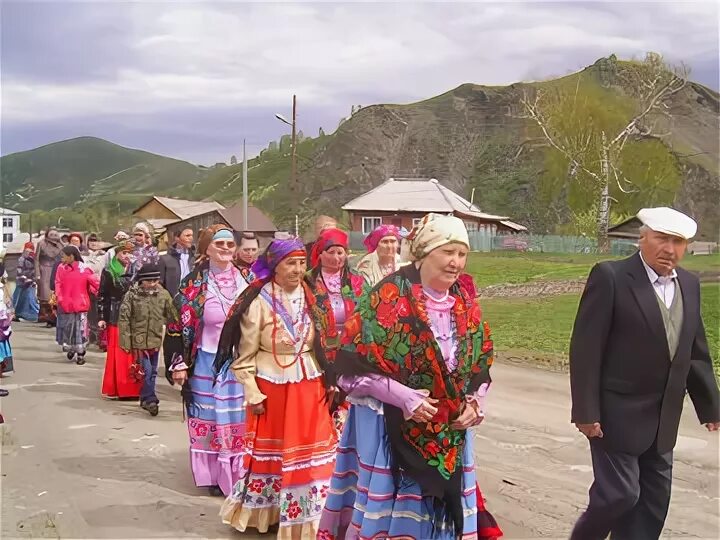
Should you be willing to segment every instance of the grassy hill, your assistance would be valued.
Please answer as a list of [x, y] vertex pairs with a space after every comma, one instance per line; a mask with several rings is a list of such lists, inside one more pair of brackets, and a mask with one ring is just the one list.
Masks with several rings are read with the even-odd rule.
[[33, 150], [11, 154], [0, 158], [0, 170], [5, 205], [20, 210], [49, 210], [61, 207], [71, 207], [79, 202], [106, 203], [126, 207], [150, 195], [172, 189], [206, 175], [201, 168], [186, 162], [120, 146], [101, 139], [90, 137], [81, 137], [47, 145]]
[[[319, 211], [341, 217], [341, 205], [393, 176], [435, 177], [465, 197], [475, 188], [475, 201], [484, 211], [511, 216], [536, 232], [565, 231], [572, 216], [587, 209], [592, 198], [568, 175], [567, 164], [540, 141], [530, 121], [521, 117], [523, 93], [552, 88], [573, 88], [584, 102], [599, 101], [608, 115], [620, 116], [633, 102], [613, 81], [617, 68], [626, 64], [612, 59], [602, 59], [582, 71], [557, 80], [496, 87], [466, 84], [428, 100], [404, 105], [383, 104], [365, 107], [341, 124], [335, 133], [301, 140], [298, 145], [298, 178], [302, 188], [299, 194], [289, 191], [290, 147], [287, 136], [249, 162], [249, 182], [252, 202], [272, 215], [279, 227], [293, 227], [296, 214], [304, 227]], [[46, 209], [86, 201], [104, 210], [98, 220], [112, 219], [113, 211], [126, 210], [150, 193], [183, 196], [200, 200], [212, 198], [228, 204], [242, 198], [241, 165], [209, 169], [122, 147], [98, 139], [82, 138], [4, 157], [0, 163], [6, 205], [20, 209]], [[614, 189], [614, 211], [621, 214], [634, 213], [641, 205], [672, 204], [700, 218], [700, 237], [715, 238], [720, 230], [720, 215], [714, 206], [720, 198], [720, 188], [717, 115], [720, 110], [719, 94], [692, 82], [672, 98], [669, 109], [673, 117], [672, 135], [666, 138], [632, 141], [624, 169], [641, 190], [627, 196]]]

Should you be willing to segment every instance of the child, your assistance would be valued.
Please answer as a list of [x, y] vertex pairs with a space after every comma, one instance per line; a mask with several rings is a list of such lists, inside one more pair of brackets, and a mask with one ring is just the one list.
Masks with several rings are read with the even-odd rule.
[[69, 244], [61, 250], [61, 262], [57, 268], [55, 279], [55, 293], [57, 297], [57, 303], [62, 312], [62, 316], [58, 320], [59, 340], [68, 359], [72, 360], [76, 357], [76, 365], [85, 365], [85, 357], [88, 338], [87, 315], [91, 305], [90, 295], [97, 295], [99, 287], [99, 279], [85, 263], [77, 247]]
[[157, 374], [159, 350], [163, 340], [163, 326], [169, 322], [176, 322], [178, 317], [171, 295], [160, 284], [160, 272], [157, 264], [145, 263], [136, 275], [137, 282], [127, 292], [121, 304], [118, 323], [120, 338], [120, 347], [125, 351], [132, 354], [135, 364], [136, 376], [143, 376], [143, 384], [140, 394], [140, 406], [154, 416], [158, 414], [158, 399], [155, 392], [155, 383]]

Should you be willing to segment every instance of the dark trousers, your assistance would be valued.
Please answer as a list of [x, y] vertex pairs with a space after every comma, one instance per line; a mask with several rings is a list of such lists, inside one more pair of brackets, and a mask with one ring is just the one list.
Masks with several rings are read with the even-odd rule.
[[660, 455], [654, 446], [640, 456], [608, 451], [602, 445], [601, 441], [591, 439], [590, 444], [594, 475], [594, 481], [589, 492], [589, 503], [586, 510], [577, 522], [571, 534], [571, 540], [603, 540], [610, 534], [612, 540], [657, 540], [661, 534], [669, 506], [672, 480], [672, 451]]
[[158, 365], [159, 353], [157, 350], [153, 352], [145, 351], [140, 352], [140, 362], [145, 372], [145, 375], [142, 387], [140, 393], [140, 403], [142, 404], [159, 403], [155, 390]]

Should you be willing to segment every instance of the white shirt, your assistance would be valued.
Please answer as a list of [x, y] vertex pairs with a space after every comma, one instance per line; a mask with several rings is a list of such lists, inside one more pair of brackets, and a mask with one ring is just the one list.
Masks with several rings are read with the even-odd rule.
[[669, 310], [675, 295], [675, 292], [677, 273], [674, 268], [669, 276], [659, 276], [655, 270], [646, 263], [640, 254], [641, 259], [645, 268], [648, 277], [657, 295], [664, 303]]
[[189, 260], [189, 255], [186, 251], [185, 253], [181, 252], [179, 257], [180, 267], [180, 271], [181, 275], [180, 278], [181, 280], [185, 277], [190, 273]]

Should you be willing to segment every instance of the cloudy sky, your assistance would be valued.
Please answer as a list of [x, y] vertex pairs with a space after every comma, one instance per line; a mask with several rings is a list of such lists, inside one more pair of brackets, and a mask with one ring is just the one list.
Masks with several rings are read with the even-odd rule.
[[277, 112], [290, 116], [292, 93], [298, 94], [298, 126], [307, 135], [316, 135], [320, 126], [331, 133], [353, 104], [406, 103], [434, 96], [466, 82], [495, 85], [565, 75], [612, 53], [625, 58], [655, 50], [671, 61], [684, 61], [692, 67], [692, 78], [718, 90], [718, 4], [714, 2], [583, 2], [347, 3], [268, 3], [151, 1], [139, 2], [42, 2], [1, 0], [1, 115], [0, 148], [2, 155], [81, 135], [94, 135], [121, 144], [205, 164], [226, 161], [240, 150], [243, 137], [253, 153], [288, 131], [273, 115]]

